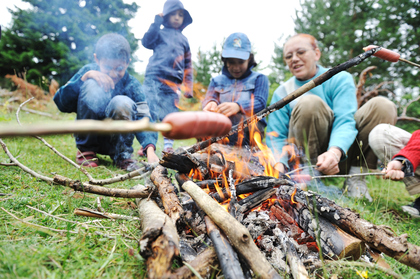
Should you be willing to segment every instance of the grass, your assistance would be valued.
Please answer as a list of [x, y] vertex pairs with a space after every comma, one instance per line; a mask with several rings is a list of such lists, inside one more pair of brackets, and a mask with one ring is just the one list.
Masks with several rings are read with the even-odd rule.
[[[105, 219], [98, 220], [72, 214], [75, 208], [83, 207], [97, 209], [96, 195], [73, 192], [70, 188], [50, 184], [35, 178], [16, 166], [0, 166], [0, 193], [8, 195], [0, 196], [0, 278], [147, 278], [144, 260], [138, 254], [137, 240], [141, 235], [139, 222], [118, 220], [112, 221]], [[420, 245], [420, 220], [411, 219], [399, 208], [415, 199], [409, 196], [402, 183], [387, 181], [368, 176], [368, 185], [374, 201], [370, 203], [364, 200], [355, 200], [341, 197], [336, 200], [339, 204], [357, 211], [365, 219], [377, 225], [388, 225], [397, 235], [408, 234], [410, 243]], [[11, 153], [22, 163], [38, 173], [51, 177], [55, 174], [60, 174], [73, 179], [86, 179], [77, 170], [56, 155], [40, 141], [32, 137], [4, 138], [3, 140]], [[360, 278], [366, 270], [368, 278], [393, 278], [374, 268], [367, 268], [349, 263], [326, 265], [327, 274], [323, 276], [328, 279], [334, 275], [343, 278]], [[130, 205], [135, 200], [106, 197], [101, 197], [101, 205], [107, 212], [134, 216], [138, 213]], [[74, 138], [70, 135], [44, 137], [44, 139], [67, 157], [74, 159], [76, 152]], [[88, 171], [96, 178], [108, 178], [116, 174], [125, 173], [113, 166], [110, 157], [100, 156], [101, 166]], [[420, 278], [420, 273], [388, 257], [384, 257], [393, 270], [405, 278]], [[51, 101], [42, 109], [53, 114], [56, 121], [74, 119], [75, 114], [60, 114]], [[42, 116], [21, 112], [20, 121], [25, 124], [54, 121]], [[0, 107], [0, 122], [16, 123], [15, 111], [10, 111]], [[143, 181], [134, 180], [121, 183], [110, 187], [129, 188]], [[195, 140], [175, 141], [175, 147], [192, 145]], [[331, 179], [324, 182], [328, 185], [342, 185], [344, 179]], [[33, 210], [28, 205], [67, 220], [63, 221]], [[0, 152], [0, 162], [8, 164], [9, 160], [4, 152]], [[157, 153], [160, 157], [163, 143], [160, 137]], [[136, 141], [133, 149], [138, 150], [140, 146]], [[30, 223], [48, 228], [33, 227]], [[320, 278], [313, 273], [310, 278]], [[64, 231], [58, 233], [52, 229]], [[16, 220], [12, 214], [21, 219]]]

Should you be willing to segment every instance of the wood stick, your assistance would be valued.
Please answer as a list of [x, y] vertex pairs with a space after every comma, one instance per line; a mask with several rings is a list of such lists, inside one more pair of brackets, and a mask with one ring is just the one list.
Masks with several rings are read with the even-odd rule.
[[241, 131], [247, 127], [252, 123], [259, 121], [267, 116], [271, 113], [280, 109], [289, 103], [315, 87], [330, 79], [332, 77], [338, 73], [359, 64], [369, 57], [371, 56], [381, 49], [381, 47], [377, 47], [369, 50], [349, 60], [330, 69], [316, 78], [297, 89], [288, 95], [284, 98], [262, 110], [249, 118], [246, 119], [241, 123], [233, 127], [229, 133], [223, 136], [217, 137], [212, 138], [205, 141], [199, 142], [185, 150], [191, 153], [194, 153], [207, 147], [216, 142], [223, 140], [223, 139]]
[[[315, 208], [319, 214], [348, 233], [352, 234], [377, 250], [395, 259], [400, 262], [416, 269], [420, 271], [420, 247], [410, 243], [407, 241], [408, 235], [404, 234], [400, 236], [396, 236], [388, 227], [375, 225], [363, 219], [357, 214], [349, 209], [341, 207], [334, 202], [328, 199], [322, 197], [318, 194], [311, 191], [305, 192], [298, 189], [294, 198], [297, 202], [306, 203], [309, 208]], [[280, 186], [278, 191], [284, 195], [290, 195], [294, 191], [293, 187], [287, 186]]]
[[237, 253], [233, 249], [225, 235], [221, 232], [212, 220], [208, 216], [204, 216], [205, 220], [207, 229], [207, 233], [210, 237], [216, 250], [217, 256], [225, 278], [243, 278], [245, 277], [240, 264]]
[[166, 132], [171, 130], [172, 126], [167, 123], [150, 123], [148, 118], [144, 118], [137, 121], [131, 121], [117, 120], [119, 121], [105, 120], [101, 121], [97, 120], [85, 120], [69, 121], [24, 125], [0, 125], [0, 137], [29, 136], [60, 134], [70, 134], [74, 133], [81, 134], [94, 133], [101, 134], [130, 133], [143, 131]]
[[90, 217], [97, 218], [116, 219], [127, 220], [131, 221], [140, 220], [140, 218], [134, 216], [120, 215], [122, 214], [105, 213], [85, 208], [77, 208], [74, 210], [74, 214], [76, 215]]
[[170, 278], [173, 279], [188, 279], [197, 278], [197, 277], [193, 270], [197, 273], [204, 278], [207, 278], [211, 271], [217, 269], [218, 265], [216, 252], [213, 248], [209, 247], [202, 252], [193, 260], [186, 265], [183, 266], [174, 271]]
[[294, 279], [303, 279], [307, 278], [309, 279], [309, 275], [304, 265], [300, 259], [297, 252], [295, 247], [291, 240], [286, 235], [286, 234], [279, 229], [275, 229], [278, 236], [283, 249], [286, 253], [286, 258]]
[[148, 188], [144, 187], [135, 189], [127, 189], [107, 188], [99, 186], [89, 185], [91, 184], [81, 182], [77, 180], [72, 180], [61, 175], [57, 175], [53, 177], [53, 182], [73, 189], [76, 191], [96, 194], [104, 196], [118, 197], [127, 198], [145, 198], [151, 195]]
[[199, 187], [191, 181], [187, 181], [181, 186], [194, 200], [200, 207], [223, 231], [227, 236], [238, 253], [241, 254], [253, 271], [256, 276], [260, 278], [281, 278], [281, 277], [270, 264], [255, 244], [248, 230], [225, 210], [223, 207], [210, 197]]
[[175, 186], [171, 183], [171, 179], [168, 176], [167, 169], [159, 165], [153, 171], [151, 175], [151, 180], [158, 189], [159, 194], [162, 200], [163, 205], [165, 210], [165, 213], [170, 216], [170, 217], [175, 225], [184, 213], [184, 211], [175, 192]]
[[156, 202], [150, 199], [136, 199], [139, 212], [142, 236], [139, 242], [140, 246], [140, 253], [146, 260], [148, 278], [169, 278], [171, 274], [171, 268], [174, 258], [179, 255], [179, 236], [177, 233], [176, 227], [169, 217], [160, 209]]

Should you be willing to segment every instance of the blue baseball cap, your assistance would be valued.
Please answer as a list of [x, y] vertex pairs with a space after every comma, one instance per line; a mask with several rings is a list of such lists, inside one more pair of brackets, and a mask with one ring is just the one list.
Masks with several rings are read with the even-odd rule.
[[245, 34], [241, 33], [233, 33], [227, 38], [223, 47], [222, 56], [224, 58], [235, 58], [239, 59], [246, 60], [249, 58], [251, 51], [251, 44], [248, 38]]

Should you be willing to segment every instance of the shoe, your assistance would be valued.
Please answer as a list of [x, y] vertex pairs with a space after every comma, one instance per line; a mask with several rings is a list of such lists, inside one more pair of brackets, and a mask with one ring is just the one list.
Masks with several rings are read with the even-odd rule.
[[[370, 202], [374, 201], [373, 200], [370, 195], [366, 184], [366, 180], [364, 176], [353, 176], [355, 177], [350, 177], [345, 180], [344, 185], [344, 189], [348, 188], [347, 189], [347, 194], [349, 197], [358, 198], [362, 198], [364, 197]], [[350, 175], [355, 174], [360, 174], [360, 167], [351, 166], [349, 173]], [[363, 172], [368, 172], [367, 168], [362, 168]]]
[[410, 215], [414, 218], [420, 218], [420, 197], [413, 202], [413, 203], [409, 205], [402, 206], [402, 210]]
[[98, 167], [98, 158], [95, 152], [91, 151], [87, 151], [83, 152], [77, 151], [76, 158], [76, 163], [81, 166], [88, 167]]
[[123, 170], [125, 170], [129, 172], [136, 171], [134, 170], [140, 169], [140, 166], [138, 165], [138, 161], [131, 159], [124, 159], [126, 160], [117, 161], [115, 165], [119, 168]]
[[140, 157], [146, 157], [146, 155], [144, 153], [144, 149], [142, 148], [138, 150], [137, 153]]
[[165, 153], [174, 153], [174, 151], [173, 147], [165, 147], [163, 151]]

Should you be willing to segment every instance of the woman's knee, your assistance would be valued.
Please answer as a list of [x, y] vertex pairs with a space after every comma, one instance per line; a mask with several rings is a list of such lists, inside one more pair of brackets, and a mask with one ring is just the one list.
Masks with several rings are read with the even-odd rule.
[[301, 97], [292, 112], [292, 117], [297, 117], [305, 119], [314, 117], [314, 115], [327, 115], [330, 113], [331, 109], [329, 109], [327, 105], [319, 96], [313, 95], [307, 95]]

